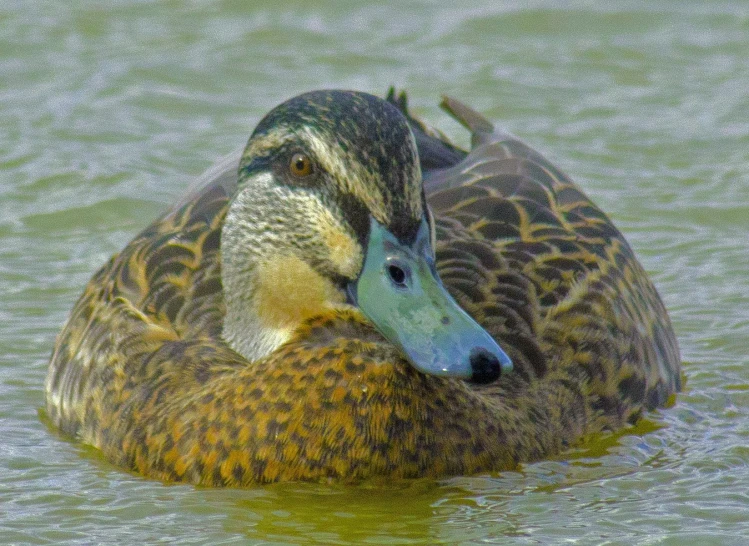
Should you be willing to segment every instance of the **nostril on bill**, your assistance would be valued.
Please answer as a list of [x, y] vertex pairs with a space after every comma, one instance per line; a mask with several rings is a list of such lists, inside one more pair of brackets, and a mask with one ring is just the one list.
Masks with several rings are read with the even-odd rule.
[[482, 348], [474, 348], [471, 352], [469, 357], [472, 373], [470, 381], [479, 384], [485, 384], [490, 383], [498, 379], [501, 374], [501, 367], [499, 359], [493, 354]]

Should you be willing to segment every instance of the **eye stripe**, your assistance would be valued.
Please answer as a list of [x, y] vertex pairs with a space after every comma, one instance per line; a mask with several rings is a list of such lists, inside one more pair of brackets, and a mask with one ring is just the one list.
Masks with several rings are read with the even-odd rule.
[[304, 127], [299, 133], [307, 142], [314, 155], [318, 160], [321, 168], [330, 174], [338, 186], [341, 193], [352, 195], [362, 202], [366, 204], [370, 211], [383, 223], [387, 223], [391, 217], [380, 186], [372, 180], [372, 174], [364, 168], [350, 150], [346, 151], [339, 144], [333, 145], [326, 139], [326, 135], [319, 133], [311, 127]]
[[[423, 214], [424, 204], [420, 181], [421, 177], [418, 160], [413, 161], [416, 152], [413, 141], [386, 156], [386, 145], [371, 149], [360, 134], [355, 134], [356, 142], [350, 140], [349, 127], [335, 125], [336, 137], [305, 120], [298, 125], [282, 123], [277, 126], [265, 127], [254, 136], [244, 155], [243, 171], [248, 172], [265, 169], [273, 171], [278, 184], [297, 189], [317, 192], [324, 199], [337, 203], [342, 209], [353, 208], [344, 216], [361, 242], [367, 241], [370, 216], [387, 226], [401, 240], [412, 240]], [[311, 172], [305, 164], [291, 165], [297, 153], [307, 156], [311, 162]], [[401, 166], [410, 165], [410, 172], [401, 171]], [[376, 132], [374, 138], [383, 136]]]

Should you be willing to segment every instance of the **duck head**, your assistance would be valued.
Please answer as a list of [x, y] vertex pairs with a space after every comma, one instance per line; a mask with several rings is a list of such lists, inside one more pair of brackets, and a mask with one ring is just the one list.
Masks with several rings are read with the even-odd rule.
[[501, 372], [511, 369], [511, 361], [487, 332], [462, 310], [445, 289], [436, 271], [434, 222], [425, 200], [416, 142], [405, 117], [391, 103], [365, 93], [341, 91], [316, 91], [296, 97], [273, 109], [256, 127], [241, 158], [237, 192], [231, 200], [221, 235], [222, 282], [227, 306], [223, 334], [228, 344], [251, 361], [266, 356], [290, 338], [296, 328], [307, 318], [343, 306], [356, 306], [414, 367], [426, 374], [457, 377], [483, 383], [495, 380]]

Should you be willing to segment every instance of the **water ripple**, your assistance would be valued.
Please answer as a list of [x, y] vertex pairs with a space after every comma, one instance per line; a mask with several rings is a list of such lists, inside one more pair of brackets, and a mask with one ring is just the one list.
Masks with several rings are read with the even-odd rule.
[[[340, 0], [249, 4], [233, 0], [155, 4], [138, 1], [9, 2], [0, 5], [0, 125], [0, 289], [0, 431], [0, 533], [8, 543], [359, 544], [739, 544], [749, 535], [749, 500], [742, 484], [749, 482], [749, 236], [749, 94], [749, 9], [739, 2], [569, 2], [552, 7], [539, 0], [522, 5], [481, 1], [463, 9], [421, 0], [354, 6]], [[245, 141], [258, 118], [277, 102], [304, 90], [326, 86], [349, 87], [381, 93], [392, 83], [409, 88], [413, 108], [465, 143], [465, 134], [436, 107], [440, 92], [464, 99], [547, 154], [575, 178], [624, 231], [663, 295], [678, 333], [689, 382], [674, 408], [658, 412], [625, 434], [599, 438], [562, 457], [498, 475], [354, 488], [293, 484], [242, 491], [169, 486], [135, 477], [102, 461], [96, 452], [60, 438], [39, 417], [46, 364], [57, 331], [91, 273], [184, 190], [192, 176]]]

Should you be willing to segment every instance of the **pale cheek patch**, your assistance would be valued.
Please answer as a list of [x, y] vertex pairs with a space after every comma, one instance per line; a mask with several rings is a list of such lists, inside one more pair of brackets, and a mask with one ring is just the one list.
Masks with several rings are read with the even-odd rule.
[[259, 320], [265, 328], [290, 331], [297, 327], [302, 321], [327, 309], [333, 304], [342, 302], [343, 297], [330, 281], [320, 275], [298, 257], [291, 255], [272, 256], [258, 265], [257, 283], [254, 295], [254, 304]]

